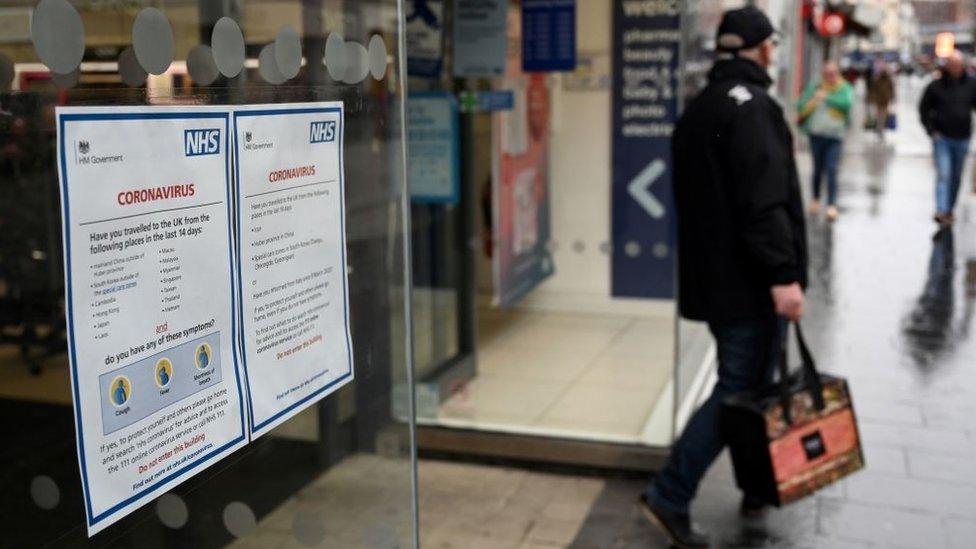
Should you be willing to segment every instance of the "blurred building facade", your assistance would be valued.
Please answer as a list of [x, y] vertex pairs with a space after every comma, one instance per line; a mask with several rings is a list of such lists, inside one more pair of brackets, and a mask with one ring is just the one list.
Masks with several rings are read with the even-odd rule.
[[956, 41], [959, 48], [969, 52], [974, 52], [974, 37], [976, 26], [976, 3], [971, 0], [913, 0], [911, 3], [916, 13], [917, 22], [919, 27], [919, 37], [925, 53], [931, 54], [934, 48], [935, 38], [938, 33], [945, 32], [953, 32], [956, 36]]

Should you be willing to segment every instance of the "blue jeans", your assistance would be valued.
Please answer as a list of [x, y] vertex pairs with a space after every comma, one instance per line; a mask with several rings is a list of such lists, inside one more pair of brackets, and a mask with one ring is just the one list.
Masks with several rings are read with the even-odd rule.
[[934, 155], [937, 172], [936, 196], [937, 214], [948, 214], [953, 212], [961, 185], [966, 158], [969, 150], [970, 139], [954, 139], [943, 137], [934, 139]]
[[827, 205], [835, 205], [836, 201], [838, 185], [838, 173], [842, 150], [842, 140], [834, 138], [810, 135], [810, 144], [814, 167], [812, 185], [814, 200], [820, 200], [822, 184], [825, 175], [827, 180]]
[[761, 388], [772, 382], [786, 333], [786, 322], [772, 315], [767, 318], [726, 324], [710, 324], [709, 327], [717, 343], [718, 366], [718, 381], [709, 397], [690, 419], [681, 436], [673, 446], [669, 462], [648, 487], [647, 494], [652, 503], [677, 513], [688, 513], [690, 504], [705, 473], [724, 448], [725, 444], [721, 434], [721, 417], [723, 401], [729, 396], [745, 391]]

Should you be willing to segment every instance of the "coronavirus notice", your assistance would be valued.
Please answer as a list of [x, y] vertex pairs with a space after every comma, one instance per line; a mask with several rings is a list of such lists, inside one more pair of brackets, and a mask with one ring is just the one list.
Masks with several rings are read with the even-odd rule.
[[247, 435], [241, 381], [235, 349], [235, 301], [231, 231], [230, 112], [208, 108], [178, 109], [154, 108], [62, 108], [57, 110], [59, 174], [62, 200], [68, 339], [78, 450], [89, 534], [94, 534], [246, 443]]
[[242, 323], [243, 363], [246, 371], [252, 438], [262, 434], [352, 380], [353, 374], [348, 308], [342, 163], [343, 103], [314, 103], [248, 107], [235, 110], [237, 196]]

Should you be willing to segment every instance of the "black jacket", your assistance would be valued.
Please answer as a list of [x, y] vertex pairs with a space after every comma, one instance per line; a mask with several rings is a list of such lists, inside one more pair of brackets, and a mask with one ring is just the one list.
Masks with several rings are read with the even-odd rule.
[[684, 317], [718, 323], [769, 316], [774, 310], [770, 290], [773, 285], [797, 282], [807, 285], [807, 246], [801, 194], [793, 151], [793, 137], [779, 105], [767, 92], [772, 80], [758, 64], [738, 58], [717, 62], [710, 73], [708, 87], [690, 103], [678, 123], [673, 136], [674, 187], [678, 218], [679, 254], [679, 306]]
[[929, 134], [939, 133], [946, 137], [956, 139], [969, 139], [972, 134], [972, 117], [973, 111], [976, 107], [976, 79], [965, 75], [960, 79], [955, 79], [947, 74], [929, 84], [924, 93], [919, 106], [920, 115], [923, 124]]

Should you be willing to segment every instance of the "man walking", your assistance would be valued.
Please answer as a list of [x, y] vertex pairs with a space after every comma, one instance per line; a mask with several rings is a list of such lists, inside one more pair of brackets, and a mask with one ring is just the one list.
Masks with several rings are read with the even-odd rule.
[[932, 139], [937, 173], [936, 194], [936, 213], [933, 219], [944, 227], [954, 223], [954, 210], [957, 200], [972, 134], [972, 113], [976, 106], [976, 80], [966, 73], [966, 58], [957, 50], [948, 59], [941, 77], [928, 84], [919, 106], [922, 123]]
[[[675, 546], [683, 548], [708, 547], [707, 539], [692, 528], [688, 509], [703, 475], [725, 446], [719, 429], [722, 402], [727, 396], [769, 384], [784, 341], [786, 319], [797, 320], [803, 315], [807, 260], [807, 248], [801, 195], [793, 152], [793, 139], [782, 110], [767, 91], [772, 82], [766, 71], [774, 56], [774, 29], [768, 18], [754, 6], [726, 12], [718, 30], [719, 59], [710, 72], [708, 87], [687, 107], [673, 134], [674, 182], [678, 221], [679, 249], [680, 310], [683, 317], [707, 322], [717, 344], [719, 379], [709, 399], [696, 411], [672, 449], [671, 459], [641, 497], [640, 506], [647, 518], [665, 532]], [[745, 494], [741, 511], [747, 515], [761, 514], [763, 504]]]

